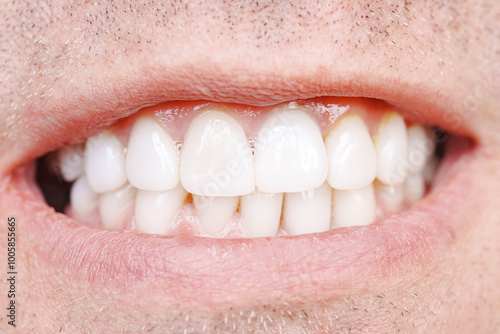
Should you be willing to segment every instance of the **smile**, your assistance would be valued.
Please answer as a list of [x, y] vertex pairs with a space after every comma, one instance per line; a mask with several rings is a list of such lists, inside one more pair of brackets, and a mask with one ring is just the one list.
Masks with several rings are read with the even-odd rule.
[[[469, 177], [480, 165], [472, 130], [446, 113], [447, 102], [408, 96], [403, 89], [382, 90], [366, 82], [361, 90], [348, 91], [349, 79], [338, 85], [309, 81], [300, 92], [280, 83], [279, 78], [256, 77], [252, 87], [242, 87], [222, 74], [205, 86], [202, 78], [195, 84], [181, 81], [172, 86], [160, 81], [137, 92], [134, 99], [128, 99], [126, 87], [139, 86], [137, 81], [122, 81], [124, 91], [108, 85], [99, 97], [81, 90], [78, 97], [55, 99], [51, 114], [65, 115], [63, 110], [82, 109], [86, 111], [57, 118], [46, 117], [44, 123], [23, 123], [33, 127], [8, 157], [4, 166], [2, 205], [19, 213], [17, 219], [24, 222], [25, 240], [35, 246], [37, 258], [48, 266], [68, 273], [68, 279], [100, 289], [111, 285], [123, 295], [140, 294], [150, 303], [160, 303], [165, 300], [203, 307], [245, 302], [237, 299], [243, 290], [256, 297], [290, 295], [307, 300], [311, 291], [355, 292], [386, 281], [391, 277], [412, 277], [429, 260], [451, 245], [463, 226], [457, 218], [467, 198], [474, 191]], [[48, 206], [35, 180], [34, 159], [51, 151], [63, 177], [72, 182], [72, 199], [64, 214]], [[208, 88], [187, 92], [185, 85]], [[107, 99], [111, 91], [123, 96]], [[318, 95], [345, 95], [341, 97], [313, 97]], [[435, 132], [434, 125], [447, 132]], [[435, 147], [444, 152], [435, 155]]]

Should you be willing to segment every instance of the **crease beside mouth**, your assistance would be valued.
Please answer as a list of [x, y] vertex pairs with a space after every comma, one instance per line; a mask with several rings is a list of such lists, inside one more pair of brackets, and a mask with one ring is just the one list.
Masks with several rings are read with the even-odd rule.
[[439, 129], [406, 120], [392, 107], [380, 101], [355, 98], [319, 98], [284, 103], [267, 107], [260, 107], [208, 102], [170, 102], [146, 108], [79, 144], [64, 147], [40, 160], [38, 179], [48, 203], [83, 224], [98, 228], [130, 230], [150, 234], [234, 238], [265, 237], [317, 233], [343, 227], [370, 225], [381, 219], [404, 210], [420, 200], [431, 189], [433, 177], [442, 156], [443, 133]]

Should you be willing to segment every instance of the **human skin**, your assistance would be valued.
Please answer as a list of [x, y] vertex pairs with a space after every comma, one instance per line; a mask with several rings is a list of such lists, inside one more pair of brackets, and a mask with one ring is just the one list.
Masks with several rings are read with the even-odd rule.
[[[458, 1], [392, 1], [336, 1], [320, 3], [180, 1], [169, 3], [140, 2], [134, 3], [100, 2], [75, 4], [58, 0], [39, 3], [1, 1], [0, 8], [0, 178], [1, 258], [6, 259], [7, 217], [16, 216], [18, 223], [18, 328], [8, 326], [4, 310], [0, 316], [0, 331], [88, 333], [109, 332], [221, 332], [234, 331], [388, 333], [500, 333], [500, 206], [500, 60], [500, 7], [497, 0]], [[51, 252], [63, 254], [49, 234], [35, 228], [64, 224], [48, 208], [22, 203], [35, 200], [22, 186], [13, 185], [12, 171], [49, 151], [82, 140], [144, 106], [172, 100], [195, 99], [262, 105], [318, 96], [357, 96], [383, 99], [395, 105], [408, 118], [440, 126], [450, 133], [469, 138], [473, 147], [450, 164], [454, 176], [442, 186], [442, 195], [429, 197], [430, 215], [447, 221], [436, 235], [426, 232], [418, 250], [395, 247], [394, 252], [407, 252], [411, 255], [375, 258], [382, 262], [380, 272], [363, 272], [363, 261], [349, 264], [361, 279], [348, 281], [324, 276], [319, 284], [312, 279], [321, 270], [314, 266], [315, 258], [300, 254], [281, 258], [277, 248], [273, 264], [289, 261], [297, 265], [252, 268], [229, 250], [226, 268], [222, 263], [220, 276], [234, 277], [234, 287], [217, 285], [216, 273], [200, 266], [196, 271], [164, 273], [165, 278], [148, 281], [149, 275], [134, 280], [118, 269], [113, 279], [89, 264], [90, 275], [82, 276], [77, 263], [63, 263], [45, 255]], [[202, 257], [214, 240], [186, 247], [180, 240], [178, 249], [174, 241], [170, 246], [181, 262], [193, 262], [199, 251]], [[95, 260], [109, 273], [118, 253], [104, 250]], [[338, 272], [339, 255], [323, 264], [325, 276]], [[402, 212], [389, 227], [403, 226], [415, 218]], [[244, 286], [244, 276], [256, 277], [252, 286]], [[269, 247], [285, 247], [292, 237]], [[140, 236], [129, 234], [129, 239], [144, 244]], [[95, 233], [85, 227], [71, 233]], [[2, 292], [2, 307], [8, 303], [6, 294]], [[9, 290], [3, 278], [1, 291]], [[312, 239], [296, 237], [306, 243]]]

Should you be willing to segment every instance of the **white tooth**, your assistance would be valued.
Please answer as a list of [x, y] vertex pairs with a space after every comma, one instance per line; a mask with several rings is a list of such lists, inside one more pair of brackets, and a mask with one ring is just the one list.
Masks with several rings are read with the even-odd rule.
[[101, 224], [103, 228], [110, 229], [120, 228], [119, 223], [123, 220], [125, 212], [134, 201], [137, 189], [128, 184], [123, 187], [113, 191], [101, 194], [99, 200], [99, 211], [101, 219]]
[[280, 221], [283, 202], [283, 193], [264, 193], [256, 189], [253, 193], [241, 197], [240, 208], [240, 212], [252, 237], [257, 237], [276, 236], [279, 228]]
[[154, 120], [148, 117], [144, 117], [137, 120], [132, 129], [127, 149], [126, 164], [127, 177], [130, 183], [134, 186], [140, 189], [154, 191], [165, 191], [175, 188], [179, 182], [179, 154], [172, 139]]
[[404, 185], [402, 184], [392, 186], [386, 185], [380, 182], [375, 182], [375, 190], [377, 199], [381, 202], [378, 203], [383, 207], [385, 213], [394, 213], [400, 211], [402, 208], [403, 203], [405, 194]]
[[411, 204], [415, 203], [423, 197], [425, 192], [425, 179], [423, 173], [417, 173], [412, 175], [406, 180], [405, 185], [405, 196], [407, 201]]
[[240, 197], [210, 197], [193, 195], [193, 203], [197, 211], [200, 224], [203, 230], [210, 235], [216, 235], [224, 230], [232, 216], [236, 211]]
[[293, 192], [298, 192], [316, 188], [322, 185], [326, 179], [328, 171], [327, 156], [320, 129], [314, 120], [306, 113], [299, 109], [279, 109], [272, 113], [259, 131], [256, 142], [255, 158], [256, 174], [256, 183], [259, 190], [270, 193]]
[[328, 159], [329, 172], [328, 173], [328, 182], [330, 186], [336, 189], [356, 189], [364, 187], [372, 183], [375, 179], [377, 168], [376, 152], [368, 130], [362, 119], [358, 116], [351, 116], [343, 119], [327, 136], [325, 143]]
[[125, 169], [125, 149], [118, 139], [114, 135], [104, 132], [87, 140], [84, 156], [84, 166], [86, 176], [91, 187], [95, 192], [100, 193], [107, 192], [118, 188], [124, 185], [127, 180]]
[[389, 185], [402, 184], [409, 173], [408, 169], [407, 152], [407, 131], [404, 119], [399, 115], [395, 113], [391, 113], [385, 116], [378, 131], [377, 135], [374, 139], [377, 155], [377, 178], [382, 182]]
[[166, 235], [170, 231], [171, 225], [177, 213], [184, 203], [187, 193], [183, 187], [180, 184], [173, 189], [164, 192], [160, 192], [143, 190], [138, 190], [136, 198], [135, 213], [136, 229], [139, 231], [152, 234], [161, 234]]
[[66, 182], [71, 182], [75, 180], [80, 177], [83, 173], [83, 155], [84, 149], [82, 144], [78, 144], [76, 145], [71, 145], [60, 149], [57, 153], [57, 157], [59, 164], [59, 169], [61, 174], [63, 178]]
[[96, 208], [98, 204], [98, 196], [90, 187], [85, 176], [79, 177], [72, 186], [70, 193], [70, 197], [71, 211], [72, 215], [77, 218], [86, 216], [93, 212]]
[[360, 189], [352, 190], [333, 190], [333, 227], [347, 227], [361, 225], [367, 225], [373, 222], [375, 218], [375, 197], [373, 184]]
[[421, 125], [417, 125], [415, 124], [408, 128], [408, 160], [413, 168], [413, 172], [417, 173], [422, 171], [428, 159], [433, 153], [435, 144], [430, 137], [430, 135], [426, 128]]
[[191, 123], [185, 135], [181, 152], [180, 167], [180, 175], [182, 184], [187, 191], [193, 194], [205, 196], [238, 196], [251, 193], [255, 187], [255, 179], [251, 149], [246, 136], [242, 128], [236, 120], [228, 114], [217, 110], [209, 110], [196, 117]]
[[321, 232], [326, 231], [330, 229], [332, 197], [332, 190], [326, 182], [323, 185], [315, 189], [294, 193], [287, 193], [284, 195], [283, 216], [283, 227], [289, 234], [294, 235]]

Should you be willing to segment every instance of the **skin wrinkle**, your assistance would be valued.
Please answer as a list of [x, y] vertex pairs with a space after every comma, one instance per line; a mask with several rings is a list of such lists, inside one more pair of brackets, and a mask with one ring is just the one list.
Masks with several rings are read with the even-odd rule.
[[[380, 1], [297, 2], [198, 1], [165, 3], [104, 1], [62, 5], [57, 1], [0, 2], [0, 60], [0, 142], [8, 139], [22, 141], [26, 132], [34, 130], [22, 112], [27, 110], [36, 115], [42, 115], [50, 97], [59, 96], [62, 86], [78, 90], [81, 82], [100, 82], [102, 69], [117, 69], [133, 57], [146, 61], [156, 62], [155, 50], [163, 50], [173, 45], [178, 53], [222, 68], [225, 60], [230, 63], [232, 57], [218, 54], [214, 61], [206, 50], [223, 49], [233, 44], [235, 57], [253, 57], [249, 62], [271, 69], [289, 55], [300, 53], [307, 57], [342, 59], [353, 58], [345, 67], [354, 67], [359, 61], [378, 65], [380, 59], [387, 59], [383, 67], [390, 68], [388, 76], [426, 77], [441, 89], [426, 94], [447, 95], [457, 82], [462, 83], [456, 90], [457, 110], [468, 109], [468, 97], [477, 97], [476, 89], [486, 87], [471, 114], [464, 114], [458, 121], [471, 123], [490, 147], [483, 149], [485, 173], [493, 180], [500, 180], [498, 143], [499, 101], [500, 12], [495, 1], [479, 3], [472, 1]], [[21, 306], [27, 310], [22, 319], [23, 331], [44, 329], [48, 332], [96, 332], [113, 325], [118, 332], [149, 330], [153, 331], [231, 332], [235, 326], [239, 329], [275, 332], [286, 326], [289, 332], [342, 332], [417, 333], [430, 331], [450, 333], [495, 333], [499, 331], [498, 292], [489, 290], [499, 280], [500, 250], [497, 239], [500, 234], [499, 210], [494, 200], [499, 196], [498, 183], [478, 178], [486, 201], [481, 208], [470, 207], [470, 228], [462, 235], [456, 237], [459, 241], [444, 259], [436, 259], [435, 267], [429, 267], [411, 282], [392, 280], [378, 290], [342, 298], [321, 298], [312, 305], [296, 300], [287, 304], [283, 299], [249, 302], [248, 308], [224, 309], [217, 314], [210, 310], [193, 310], [174, 304], [153, 309], [138, 297], [137, 309], [151, 310], [140, 318], [127, 304], [128, 299], [113, 295], [113, 289], [97, 293], [80, 282], [68, 282], [52, 268], [39, 265], [36, 249], [22, 251], [19, 261], [26, 264], [29, 280], [22, 281], [23, 299], [32, 301]], [[110, 109], [121, 103], [116, 92], [103, 91], [97, 83], [91, 90], [108, 97]], [[220, 93], [226, 98], [242, 91], [252, 95], [252, 85]], [[53, 132], [57, 124], [50, 124], [34, 136], [42, 137]], [[261, 89], [261, 95], [273, 96], [272, 87]], [[282, 55], [273, 59], [265, 58], [268, 52]], [[308, 70], [296, 65], [289, 73]], [[135, 99], [134, 91], [127, 91], [127, 99]], [[332, 47], [319, 49], [319, 56], [313, 51], [326, 44]], [[237, 81], [248, 82], [243, 72]], [[299, 84], [291, 82], [291, 89], [300, 89]], [[204, 87], [185, 87], [187, 92]], [[3, 157], [13, 152], [1, 149]], [[53, 118], [64, 117], [64, 109]], [[191, 76], [188, 66], [183, 76]], [[6, 325], [2, 315], [0, 326]]]

